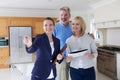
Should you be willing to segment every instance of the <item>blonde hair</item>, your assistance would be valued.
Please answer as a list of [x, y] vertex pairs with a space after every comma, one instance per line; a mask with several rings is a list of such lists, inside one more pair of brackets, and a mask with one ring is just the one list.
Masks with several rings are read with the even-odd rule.
[[[82, 17], [81, 16], [77, 16], [75, 17], [74, 17], [72, 21], [75, 20], [79, 20], [80, 22], [81, 32], [80, 30], [80, 35], [83, 35], [84, 34], [86, 29], [86, 25]], [[74, 33], [73, 31], [73, 35], [76, 35]]]
[[59, 9], [61, 10], [68, 11], [68, 12], [71, 18], [70, 9], [70, 8], [66, 6], [64, 6]]

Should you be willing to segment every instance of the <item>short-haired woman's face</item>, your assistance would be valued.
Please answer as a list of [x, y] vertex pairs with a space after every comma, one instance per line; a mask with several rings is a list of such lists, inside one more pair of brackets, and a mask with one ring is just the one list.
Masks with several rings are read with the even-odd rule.
[[52, 21], [50, 20], [45, 20], [43, 23], [43, 28], [45, 33], [50, 34], [52, 34], [54, 29], [54, 25]]
[[80, 34], [81, 28], [80, 21], [78, 20], [72, 20], [72, 31], [75, 32], [79, 32]]

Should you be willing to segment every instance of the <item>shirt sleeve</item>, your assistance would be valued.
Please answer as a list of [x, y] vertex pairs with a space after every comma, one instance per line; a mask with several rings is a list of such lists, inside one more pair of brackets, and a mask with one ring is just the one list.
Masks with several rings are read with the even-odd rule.
[[40, 42], [38, 37], [37, 36], [32, 44], [33, 45], [29, 48], [26, 47], [26, 51], [29, 53], [31, 53], [35, 52], [38, 48], [39, 42]]
[[66, 51], [66, 55], [70, 54], [71, 50], [69, 43], [68, 42], [68, 38], [66, 41], [67, 46]]
[[99, 56], [98, 55], [97, 48], [94, 40], [92, 40], [91, 45], [91, 53], [94, 54], [95, 57]]

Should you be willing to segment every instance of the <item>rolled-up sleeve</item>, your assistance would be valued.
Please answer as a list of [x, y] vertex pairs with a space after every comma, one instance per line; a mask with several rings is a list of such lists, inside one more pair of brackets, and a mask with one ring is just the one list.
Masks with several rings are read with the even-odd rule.
[[91, 52], [96, 58], [98, 55], [97, 48], [95, 42], [95, 40], [92, 40], [91, 45]]
[[40, 43], [39, 38], [38, 40], [37, 36], [32, 44], [32, 46], [28, 48], [29, 47], [26, 47], [26, 51], [29, 53], [33, 53], [37, 50]]

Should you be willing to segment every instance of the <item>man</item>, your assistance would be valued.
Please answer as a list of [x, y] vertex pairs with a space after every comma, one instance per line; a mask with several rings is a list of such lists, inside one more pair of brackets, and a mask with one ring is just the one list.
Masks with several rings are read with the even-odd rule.
[[[70, 9], [67, 7], [61, 7], [60, 10], [60, 18], [59, 22], [56, 23], [55, 28], [53, 33], [59, 40], [60, 38], [60, 48], [63, 48], [64, 44], [65, 46], [66, 39], [72, 35], [71, 26], [71, 24], [69, 22], [70, 16], [71, 18]], [[60, 64], [56, 64], [57, 72], [57, 76], [56, 80], [68, 80], [69, 76], [68, 75], [68, 71], [69, 67], [67, 63], [66, 65], [65, 56], [66, 58], [66, 52], [63, 53], [64, 58], [63, 62]]]
[[[71, 16], [70, 12], [70, 8], [68, 7], [61, 7], [60, 10], [60, 17], [59, 22], [56, 23], [55, 28], [53, 33], [60, 41], [60, 48], [62, 49], [65, 44], [67, 38], [71, 36], [72, 34], [71, 25], [69, 20]], [[63, 54], [64, 58], [64, 59], [62, 63], [60, 64], [56, 64], [57, 72], [57, 76], [56, 80], [69, 80], [69, 72], [68, 74], [69, 70], [69, 65], [70, 64], [66, 63], [65, 58], [66, 58], [66, 54], [65, 50]], [[92, 37], [93, 39], [94, 37], [94, 35], [89, 33], [87, 34]]]

